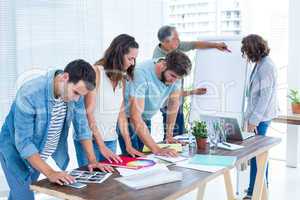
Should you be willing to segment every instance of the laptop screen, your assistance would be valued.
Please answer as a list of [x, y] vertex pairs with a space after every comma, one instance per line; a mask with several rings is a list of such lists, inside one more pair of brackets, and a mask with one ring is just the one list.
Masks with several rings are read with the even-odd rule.
[[205, 121], [208, 127], [209, 132], [210, 131], [214, 131], [213, 125], [214, 123], [218, 123], [221, 124], [222, 127], [224, 127], [224, 133], [226, 134], [226, 138], [230, 140], [233, 139], [241, 139], [242, 135], [240, 127], [236, 118], [224, 117], [215, 116], [201, 115], [200, 118], [201, 121]]

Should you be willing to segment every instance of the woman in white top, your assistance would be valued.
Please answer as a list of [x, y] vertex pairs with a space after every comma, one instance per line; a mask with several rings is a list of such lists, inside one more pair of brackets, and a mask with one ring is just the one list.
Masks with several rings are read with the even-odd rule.
[[[133, 75], [133, 70], [135, 66], [135, 62], [138, 52], [138, 44], [133, 37], [125, 34], [121, 34], [114, 39], [107, 50], [105, 52], [104, 57], [97, 61], [93, 67], [96, 72], [96, 89], [85, 96], [85, 104], [89, 126], [92, 131], [94, 139], [93, 142], [95, 154], [99, 162], [106, 159], [110, 161], [121, 162], [120, 157], [116, 155], [116, 148], [118, 136], [116, 132], [117, 121], [122, 128], [121, 133], [127, 143], [126, 147], [132, 156], [136, 155], [141, 156], [142, 154], [133, 148], [130, 142], [126, 117], [123, 101], [124, 95], [124, 84], [126, 79], [132, 79]], [[80, 143], [74, 140], [78, 164], [80, 166], [86, 165], [88, 159], [84, 156], [86, 155]]]

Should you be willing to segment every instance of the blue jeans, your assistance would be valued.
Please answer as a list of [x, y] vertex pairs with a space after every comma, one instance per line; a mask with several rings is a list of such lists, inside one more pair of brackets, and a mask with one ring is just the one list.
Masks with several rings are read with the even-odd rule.
[[[140, 151], [142, 151], [144, 146], [144, 144], [140, 139], [137, 134], [133, 126], [130, 122], [130, 120], [128, 120], [128, 128], [131, 140], [132, 146], [136, 149]], [[127, 151], [126, 152], [126, 147], [125, 142], [121, 134], [121, 131], [119, 127], [119, 125], [118, 123], [116, 129], [118, 136], [119, 144], [123, 155], [129, 155]], [[144, 120], [145, 123], [150, 133], [151, 133], [151, 120]]]
[[36, 181], [37, 181], [38, 178], [40, 173], [37, 171], [32, 172], [29, 178], [23, 183], [22, 183], [17, 179], [15, 174], [13, 174], [8, 170], [9, 166], [7, 166], [3, 156], [0, 152], [0, 161], [8, 184], [10, 189], [9, 196], [8, 200], [34, 200], [34, 194], [29, 188], [30, 184]]
[[[257, 169], [256, 158], [252, 158], [250, 161], [250, 180], [248, 189], [247, 194], [247, 195], [252, 196], [255, 182], [257, 171]], [[262, 135], [265, 136], [268, 128], [271, 122], [272, 121], [263, 121], [265, 122], [260, 122], [258, 126], [257, 127], [258, 135]], [[266, 182], [268, 186], [268, 166], [267, 164], [266, 175]]]
[[[184, 105], [180, 105], [177, 115], [176, 120], [174, 126], [173, 132], [173, 136], [180, 135], [185, 133], [184, 121], [183, 106]], [[166, 136], [166, 131], [167, 123], [166, 125], [167, 116], [167, 112], [166, 114], [167, 108], [167, 107], [163, 108], [162, 107], [161, 111], [163, 118], [164, 135], [164, 140]]]
[[[74, 144], [76, 152], [76, 155], [79, 168], [80, 167], [88, 165], [88, 160], [86, 156], [86, 154], [82, 145], [80, 142], [81, 141], [75, 141], [74, 139]], [[101, 153], [97, 144], [95, 140], [93, 140], [93, 147], [96, 158], [98, 161], [102, 161], [105, 160], [105, 159]], [[106, 146], [107, 147], [113, 152], [115, 153], [116, 151], [116, 147], [117, 141], [115, 140], [111, 141], [106, 141], [104, 142]]]

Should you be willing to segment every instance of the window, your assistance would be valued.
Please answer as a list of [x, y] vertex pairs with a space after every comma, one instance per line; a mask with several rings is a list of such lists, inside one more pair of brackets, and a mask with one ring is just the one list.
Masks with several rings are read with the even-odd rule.
[[[193, 31], [193, 27], [187, 26], [184, 31], [191, 33], [189, 34], [180, 33], [180, 37], [186, 40], [197, 40], [199, 36], [234, 35], [246, 35], [252, 33], [260, 34], [267, 39], [271, 49], [271, 56], [278, 68], [278, 79], [279, 83], [278, 96], [282, 111], [285, 111], [287, 107], [286, 92], [287, 94], [287, 70], [288, 50], [287, 46], [288, 42], [288, 1], [284, 0], [273, 1], [268, 0], [268, 9], [262, 6], [258, 7], [256, 6], [262, 2], [258, 0], [220, 0], [222, 1], [208, 0], [204, 2], [202, 0], [195, 0], [197, 9], [193, 9], [193, 8], [185, 10], [186, 13], [193, 13], [190, 18], [197, 23]], [[285, 128], [275, 125], [272, 135], [278, 136], [279, 132], [285, 132]], [[192, 80], [193, 74], [185, 80], [186, 86], [190, 86], [194, 80]], [[283, 150], [276, 150], [279, 152], [276, 157], [284, 158], [284, 152], [280, 152]], [[189, 56], [194, 57], [194, 52], [189, 52]], [[220, 9], [220, 13], [216, 13], [217, 5]], [[177, 3], [186, 4], [185, 1], [177, 1]]]

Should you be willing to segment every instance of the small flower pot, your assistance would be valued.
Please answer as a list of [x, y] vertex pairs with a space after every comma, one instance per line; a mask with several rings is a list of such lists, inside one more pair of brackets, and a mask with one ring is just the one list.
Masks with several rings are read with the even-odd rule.
[[292, 105], [292, 112], [295, 114], [300, 114], [300, 103], [294, 103], [290, 104]]
[[196, 140], [197, 144], [197, 148], [200, 150], [206, 150], [207, 146], [207, 138], [197, 138]]

